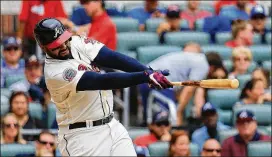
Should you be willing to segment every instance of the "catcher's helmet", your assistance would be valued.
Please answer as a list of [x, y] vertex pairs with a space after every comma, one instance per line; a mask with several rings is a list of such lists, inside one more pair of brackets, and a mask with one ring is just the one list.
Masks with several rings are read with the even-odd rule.
[[58, 47], [70, 38], [71, 38], [72, 34], [72, 33], [68, 31], [60, 21], [54, 18], [45, 18], [37, 23], [34, 29], [34, 36], [36, 40], [40, 45], [49, 49], [52, 49]]

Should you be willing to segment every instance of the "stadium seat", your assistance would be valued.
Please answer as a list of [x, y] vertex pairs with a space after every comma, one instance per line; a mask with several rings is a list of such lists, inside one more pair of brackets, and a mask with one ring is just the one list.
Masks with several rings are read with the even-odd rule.
[[17, 75], [15, 76], [7, 76], [6, 79], [6, 86], [7, 88], [11, 86], [9, 85], [12, 85], [14, 83], [22, 80], [26, 78], [25, 77], [24, 75]]
[[6, 96], [8, 98], [9, 98], [12, 92], [13, 91], [11, 91], [7, 88], [1, 88], [1, 95]]
[[237, 78], [239, 82], [239, 88], [242, 90], [247, 82], [251, 80], [252, 77], [251, 74], [246, 74], [242, 75], [238, 75]]
[[205, 45], [209, 44], [210, 39], [210, 35], [208, 33], [202, 32], [173, 32], [169, 33], [166, 33], [165, 38], [165, 43], [168, 45], [183, 46], [188, 42], [190, 41], [199, 43], [201, 45]]
[[233, 107], [233, 124], [235, 124], [236, 118], [236, 114], [243, 109], [251, 110], [255, 115], [256, 117], [257, 123], [258, 121], [258, 126], [270, 126], [271, 124], [271, 105], [259, 104], [252, 104], [248, 105], [238, 106]]
[[30, 144], [1, 144], [1, 156], [10, 156], [8, 157], [16, 156], [18, 154], [34, 154], [35, 152], [35, 146], [34, 146]]
[[131, 139], [133, 140], [137, 137], [144, 135], [146, 135], [150, 133], [148, 129], [146, 128], [139, 128], [137, 129], [129, 129], [128, 132]]
[[222, 60], [227, 60], [231, 58], [232, 53], [232, 49], [223, 45], [206, 45], [202, 46], [202, 49], [204, 53], [207, 53], [211, 51], [216, 52], [219, 54]]
[[271, 44], [271, 36], [272, 34], [271, 33], [267, 33], [265, 38], [266, 38], [267, 43], [270, 44]]
[[163, 18], [151, 18], [147, 20], [146, 23], [146, 31], [149, 32], [156, 32], [157, 29], [160, 24], [161, 23], [165, 21]]
[[48, 124], [48, 128], [50, 128], [55, 120], [56, 118], [56, 105], [52, 103], [48, 105], [48, 112], [47, 110], [48, 114], [48, 119], [47, 120]]
[[9, 100], [7, 96], [6, 98], [6, 96], [1, 94], [1, 105], [9, 105]]
[[180, 28], [182, 28], [188, 30], [189, 28], [189, 22], [186, 20], [181, 20], [180, 23]]
[[263, 68], [267, 70], [271, 71], [271, 61], [264, 61], [262, 64]]
[[202, 32], [203, 30], [204, 23], [204, 19], [199, 19], [195, 21], [194, 26], [196, 31], [198, 31]]
[[257, 62], [261, 62], [269, 60], [271, 60], [271, 45], [255, 45], [248, 47], [251, 49], [253, 57], [253, 60]]
[[224, 140], [228, 138], [237, 134], [238, 132], [235, 128], [231, 128], [233, 129], [223, 130], [219, 131], [219, 142], [222, 144]]
[[42, 105], [38, 103], [29, 103], [29, 111], [31, 116], [36, 118], [40, 120], [42, 120], [42, 111], [43, 113]]
[[141, 63], [146, 64], [147, 64], [153, 60], [165, 54], [173, 52], [181, 52], [181, 47], [175, 46], [159, 45], [157, 46], [147, 46], [139, 47], [137, 50], [138, 58]]
[[[227, 71], [230, 72], [232, 68], [233, 64], [232, 66], [232, 61], [230, 60], [224, 60], [223, 63]], [[252, 62], [248, 69], [248, 73], [249, 73], [253, 72], [256, 67], [257, 69], [257, 63], [253, 61]]]
[[137, 47], [149, 45], [158, 45], [159, 41], [158, 36], [156, 33], [146, 32], [121, 32], [123, 33], [118, 33], [118, 42], [117, 47], [118, 51], [128, 50], [130, 51], [134, 51], [138, 48]]
[[116, 17], [112, 17], [114, 18], [111, 18], [114, 23], [115, 23], [117, 30], [118, 34], [120, 32], [134, 32], [138, 31], [138, 21], [132, 18]]
[[231, 120], [232, 116], [232, 111], [230, 110], [226, 110], [218, 109], [218, 113], [219, 117], [218, 117], [220, 122], [225, 123], [223, 124], [231, 126], [232, 124], [232, 120], [231, 122], [232, 118]]
[[137, 58], [137, 54], [136, 51], [120, 51], [120, 53], [122, 53], [126, 55], [135, 59]]
[[272, 17], [267, 17], [266, 19], [265, 28], [268, 30], [272, 30], [271, 22], [272, 18]]
[[[10, 105], [7, 105], [1, 104], [1, 116], [4, 116], [7, 112], [8, 114], [9, 106]], [[1, 101], [2, 101], [2, 100], [1, 99]]]
[[[216, 43], [219, 44], [223, 45], [228, 41], [232, 39], [232, 37], [231, 33], [227, 32], [220, 32], [222, 33], [218, 33], [215, 35]], [[261, 44], [261, 36], [257, 34], [255, 34], [253, 39], [253, 43], [256, 44]]]
[[[150, 155], [151, 156], [166, 156], [168, 155], [169, 143], [167, 142], [155, 142], [157, 143], [150, 144], [148, 147]], [[196, 144], [190, 143], [190, 146], [191, 156], [199, 156], [198, 151], [198, 146]]]
[[218, 108], [219, 108], [223, 110], [231, 110], [233, 105], [235, 104], [235, 102], [239, 101], [240, 91], [239, 89], [229, 90], [215, 89], [211, 89], [207, 91], [208, 101], [214, 105]]
[[271, 141], [257, 141], [255, 142], [249, 142], [249, 144], [247, 146], [247, 153], [248, 157], [265, 156], [271, 156]]
[[272, 126], [268, 126], [267, 128], [266, 126], [266, 131], [268, 135], [271, 135], [271, 128]]

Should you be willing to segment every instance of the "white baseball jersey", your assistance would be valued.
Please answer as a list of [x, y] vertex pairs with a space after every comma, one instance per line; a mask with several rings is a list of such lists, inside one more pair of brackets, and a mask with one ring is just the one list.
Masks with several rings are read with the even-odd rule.
[[56, 115], [58, 124], [60, 126], [71, 124], [77, 122], [83, 122], [87, 120], [92, 120], [94, 121], [108, 116], [112, 112], [113, 108], [113, 96], [111, 90], [103, 90], [81, 91], [76, 91], [76, 87], [78, 82], [86, 70], [87, 71], [96, 71], [91, 64], [101, 49], [105, 45], [95, 40], [89, 39], [83, 36], [72, 36], [71, 45], [71, 52], [74, 59], [62, 60], [54, 59], [47, 56], [45, 63], [44, 71], [45, 79], [47, 87], [50, 92], [53, 101], [57, 107], [57, 111]]

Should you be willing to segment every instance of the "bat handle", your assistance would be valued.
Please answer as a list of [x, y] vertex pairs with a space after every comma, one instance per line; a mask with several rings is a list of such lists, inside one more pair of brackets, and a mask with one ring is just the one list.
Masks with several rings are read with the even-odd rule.
[[182, 86], [182, 82], [172, 82], [170, 83], [174, 86]]

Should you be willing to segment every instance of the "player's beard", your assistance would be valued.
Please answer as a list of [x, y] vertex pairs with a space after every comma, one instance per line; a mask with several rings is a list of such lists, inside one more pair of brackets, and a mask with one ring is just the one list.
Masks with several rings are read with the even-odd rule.
[[[71, 49], [70, 45], [67, 45], [67, 48], [64, 50], [59, 51], [57, 55], [52, 53], [50, 50], [48, 50], [47, 55], [48, 55], [52, 58], [62, 60], [66, 60], [70, 58], [73, 58], [71, 53]], [[61, 53], [67, 50], [68, 48], [68, 54], [64, 56], [61, 55]]]

